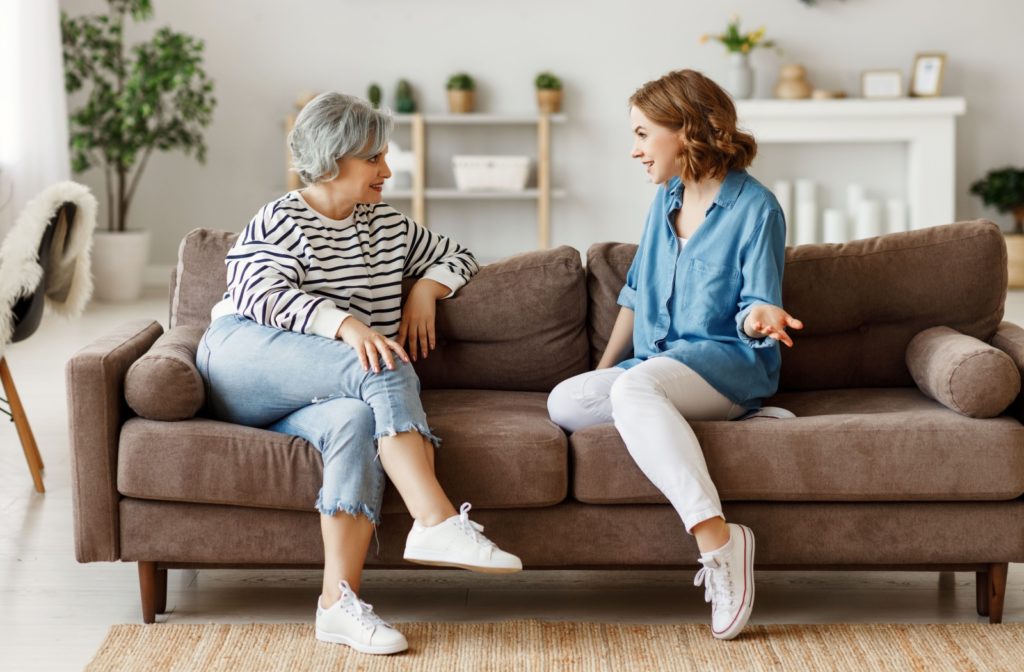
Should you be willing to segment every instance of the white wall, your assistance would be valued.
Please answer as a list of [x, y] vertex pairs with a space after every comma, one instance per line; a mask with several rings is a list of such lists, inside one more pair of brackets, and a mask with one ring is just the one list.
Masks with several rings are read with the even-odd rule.
[[[332, 89], [363, 95], [371, 80], [383, 84], [389, 104], [395, 80], [403, 76], [413, 83], [422, 110], [443, 111], [445, 79], [454, 71], [467, 70], [477, 78], [479, 106], [485, 111], [517, 112], [534, 110], [532, 78], [541, 69], [554, 70], [565, 81], [567, 124], [554, 127], [554, 183], [570, 193], [552, 208], [552, 240], [585, 250], [593, 241], [637, 239], [653, 190], [629, 156], [630, 138], [625, 102], [635, 88], [669, 70], [688, 66], [723, 81], [726, 62], [724, 46], [697, 44], [700, 33], [720, 31], [735, 10], [750, 29], [764, 24], [786, 53], [756, 52], [757, 97], [770, 97], [781, 63], [802, 62], [816, 86], [858, 92], [861, 69], [900, 68], [906, 79], [916, 51], [943, 51], [949, 54], [943, 94], [966, 97], [969, 111], [958, 122], [957, 216], [961, 219], [987, 216], [1009, 228], [1010, 218], [986, 209], [968, 192], [969, 184], [992, 167], [1024, 164], [1024, 81], [1019, 68], [1020, 26], [1024, 25], [1024, 3], [1014, 0], [975, 0], [970, 3], [938, 3], [931, 0], [820, 0], [815, 8], [793, 0], [656, 0], [600, 3], [577, 0], [377, 0], [369, 3], [350, 0], [219, 0], [156, 0], [156, 19], [128, 32], [129, 38], [146, 35], [165, 23], [207, 40], [207, 70], [214, 80], [219, 104], [208, 132], [209, 158], [203, 167], [179, 154], [154, 155], [133, 206], [135, 222], [154, 232], [153, 263], [172, 264], [180, 237], [195, 226], [241, 229], [258, 207], [284, 190], [283, 120], [299, 91]], [[535, 243], [535, 210], [529, 203], [432, 205], [430, 225], [461, 240], [485, 260], [531, 248]], [[859, 171], [867, 178], [893, 162], [892, 148], [882, 148], [876, 157], [859, 152], [850, 157], [828, 150], [806, 160], [818, 174], [837, 161], [844, 177]], [[508, 130], [509, 138], [488, 139], [485, 134], [430, 136], [434, 150], [486, 153], [521, 138], [532, 151], [532, 136]], [[780, 148], [766, 148], [763, 161], [752, 166], [754, 175], [780, 172], [764, 163], [793, 156]], [[77, 14], [106, 5], [98, 0], [61, 0], [62, 8]], [[81, 178], [102, 194], [99, 172]], [[903, 172], [890, 166], [894, 181]]]

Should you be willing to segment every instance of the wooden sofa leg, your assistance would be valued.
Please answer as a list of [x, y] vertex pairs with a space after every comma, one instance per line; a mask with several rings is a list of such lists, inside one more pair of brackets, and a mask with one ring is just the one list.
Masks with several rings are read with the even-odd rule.
[[989, 623], [1002, 623], [1002, 618], [1008, 567], [1008, 563], [990, 563], [987, 573], [987, 591]]
[[988, 583], [989, 575], [988, 571], [978, 571], [976, 574], [976, 607], [978, 615], [983, 616], [988, 616], [990, 607], [989, 600], [989, 587]]
[[156, 569], [156, 576], [157, 581], [156, 590], [156, 598], [155, 611], [158, 615], [166, 613], [167, 593], [168, 569]]
[[155, 613], [163, 613], [166, 607], [167, 569], [157, 569], [157, 562], [145, 561], [138, 561], [138, 568], [143, 618], [143, 622], [147, 624], [155, 623]]

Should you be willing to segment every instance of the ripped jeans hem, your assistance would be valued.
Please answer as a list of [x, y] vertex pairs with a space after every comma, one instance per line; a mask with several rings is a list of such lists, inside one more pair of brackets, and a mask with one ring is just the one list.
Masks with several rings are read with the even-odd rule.
[[391, 427], [376, 432], [374, 438], [378, 443], [379, 449], [379, 440], [384, 437], [392, 437], [404, 432], [415, 431], [432, 443], [435, 448], [440, 447], [441, 439], [435, 436], [426, 425], [414, 422], [409, 422], [397, 427]]
[[321, 494], [318, 498], [315, 505], [316, 510], [325, 516], [332, 517], [339, 513], [344, 513], [357, 518], [361, 513], [375, 526], [379, 525], [381, 521], [379, 513], [366, 504], [361, 502], [355, 504], [351, 504], [338, 500], [330, 507], [326, 506]]

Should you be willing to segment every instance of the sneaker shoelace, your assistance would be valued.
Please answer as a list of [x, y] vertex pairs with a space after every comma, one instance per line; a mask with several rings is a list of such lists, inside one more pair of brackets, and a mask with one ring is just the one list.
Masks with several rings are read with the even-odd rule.
[[377, 626], [391, 628], [392, 626], [379, 617], [373, 610], [373, 606], [358, 598], [350, 586], [347, 581], [342, 580], [339, 585], [342, 589], [342, 605], [345, 610], [354, 615], [356, 618], [365, 629], [372, 629]]
[[493, 551], [496, 545], [483, 534], [484, 526], [469, 519], [468, 514], [472, 507], [468, 501], [461, 505], [459, 512], [459, 519], [456, 524], [461, 529], [477, 544]]
[[711, 558], [699, 558], [702, 567], [695, 576], [694, 585], [699, 587], [703, 583], [705, 587], [705, 602], [712, 602], [713, 609], [726, 608], [731, 608], [735, 600], [735, 596], [731, 574], [731, 569], [728, 562], [723, 562], [717, 557]]

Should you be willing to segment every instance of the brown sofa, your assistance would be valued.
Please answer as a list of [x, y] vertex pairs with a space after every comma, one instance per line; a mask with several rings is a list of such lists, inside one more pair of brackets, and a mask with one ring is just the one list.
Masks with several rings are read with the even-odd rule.
[[[905, 358], [908, 344], [923, 329], [943, 324], [1008, 353], [1018, 372], [1024, 370], [1024, 328], [1001, 321], [1006, 291], [1006, 248], [996, 225], [980, 220], [838, 245], [812, 245], [787, 249], [784, 306], [807, 324], [784, 353], [780, 391], [769, 403], [793, 410], [797, 419], [693, 423], [729, 518], [750, 525], [758, 535], [757, 569], [857, 569], [975, 571], [978, 613], [1000, 622], [1008, 562], [1024, 562], [1024, 403], [1019, 395], [1006, 413], [989, 419], [969, 418], [924, 395], [915, 384]], [[612, 424], [597, 426], [567, 436], [547, 418], [546, 395], [555, 384], [594, 365], [604, 347], [617, 310], [615, 301], [636, 246], [600, 243], [588, 250], [586, 270], [572, 247], [528, 253], [487, 266], [458, 295], [438, 308], [439, 348], [418, 364], [427, 416], [444, 443], [437, 456], [438, 476], [455, 503], [468, 500], [493, 539], [533, 568], [696, 568], [697, 547], [665, 500], [634, 465]], [[177, 421], [142, 417], [186, 417], [203, 402], [188, 360], [225, 286], [224, 256], [235, 234], [197, 229], [184, 239], [172, 285], [169, 333], [154, 321], [134, 321], [82, 349], [67, 364], [77, 560], [138, 562], [145, 623], [165, 609], [167, 568], [321, 566], [322, 552], [315, 500], [322, 472], [318, 451], [301, 439], [197, 417]], [[410, 567], [400, 558], [410, 520], [393, 489], [386, 493], [379, 554], [370, 548], [369, 567]]]

